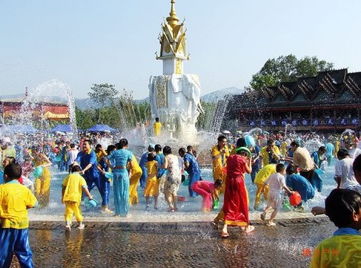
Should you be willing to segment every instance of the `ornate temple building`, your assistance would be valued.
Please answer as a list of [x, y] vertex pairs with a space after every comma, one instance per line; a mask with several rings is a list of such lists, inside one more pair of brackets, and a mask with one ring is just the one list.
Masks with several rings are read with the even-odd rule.
[[27, 91], [23, 97], [8, 99], [0, 99], [0, 123], [5, 124], [17, 123], [26, 116], [34, 122], [42, 120], [48, 121], [50, 123], [53, 121], [69, 122], [70, 119], [69, 108], [67, 104], [54, 102], [44, 101], [39, 100], [35, 101], [29, 101]]
[[308, 77], [300, 78], [294, 82], [285, 82], [273, 87], [266, 87], [259, 91], [249, 91], [240, 95], [236, 95], [228, 103], [225, 116], [225, 123], [223, 127], [228, 129], [247, 130], [254, 127], [259, 127], [265, 130], [273, 131], [282, 130], [287, 126], [299, 131], [318, 131], [337, 132], [347, 128], [358, 129], [360, 125], [361, 95], [361, 72], [349, 73], [347, 69], [336, 70], [320, 72], [314, 77]]

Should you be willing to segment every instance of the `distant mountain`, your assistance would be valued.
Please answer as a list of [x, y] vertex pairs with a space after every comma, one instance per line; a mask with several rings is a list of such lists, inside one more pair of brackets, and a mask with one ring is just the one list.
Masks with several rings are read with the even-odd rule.
[[[229, 94], [234, 95], [240, 94], [244, 92], [244, 90], [234, 87], [231, 87], [219, 90], [206, 94], [201, 97], [201, 100], [205, 102], [216, 102], [220, 99], [224, 98], [224, 96]], [[76, 107], [82, 110], [92, 109], [96, 108], [100, 108], [100, 105], [94, 102], [89, 98], [84, 98], [80, 99], [76, 98], [75, 103]], [[41, 101], [48, 101], [60, 103], [67, 103], [66, 99], [61, 97], [55, 96], [47, 96], [45, 97], [40, 97]], [[6, 95], [0, 96], [0, 100], [13, 99], [23, 98], [25, 96], [22, 94], [18, 94], [14, 95]], [[143, 99], [135, 100], [136, 103], [149, 102], [149, 96]]]
[[244, 91], [245, 90], [234, 87], [231, 87], [223, 89], [214, 91], [210, 93], [206, 94], [201, 97], [201, 100], [205, 102], [212, 102], [214, 103], [221, 99], [222, 99], [227, 95], [237, 95], [243, 93]]
[[98, 104], [94, 102], [89, 98], [85, 98], [83, 99], [75, 99], [75, 106], [79, 109], [81, 110], [94, 109], [102, 107]]
[[[83, 110], [100, 108], [102, 106], [97, 103], [96, 103], [89, 98], [86, 98], [82, 99], [75, 99], [75, 105], [78, 109]], [[134, 100], [135, 103], [138, 103], [149, 102], [149, 97], [146, 97], [148, 98], [138, 100]], [[110, 105], [110, 103], [106, 103], [106, 107], [108, 105]]]

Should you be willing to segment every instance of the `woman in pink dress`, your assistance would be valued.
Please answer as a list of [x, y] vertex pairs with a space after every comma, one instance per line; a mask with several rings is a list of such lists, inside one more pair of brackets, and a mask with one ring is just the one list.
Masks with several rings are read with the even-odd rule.
[[225, 192], [223, 209], [224, 213], [224, 226], [222, 232], [222, 238], [229, 237], [227, 226], [230, 225], [240, 226], [244, 231], [249, 232], [253, 231], [254, 227], [250, 225], [249, 218], [249, 212], [248, 193], [245, 184], [245, 173], [251, 173], [252, 169], [252, 160], [250, 151], [245, 147], [240, 147], [236, 149], [236, 154], [229, 156], [227, 160], [227, 173], [226, 188]]
[[213, 203], [213, 199], [218, 199], [218, 197], [216, 194], [216, 189], [220, 189], [222, 185], [222, 180], [216, 180], [214, 183], [209, 181], [198, 181], [196, 182], [191, 186], [193, 191], [202, 196], [202, 210], [203, 212], [207, 212], [211, 211]]

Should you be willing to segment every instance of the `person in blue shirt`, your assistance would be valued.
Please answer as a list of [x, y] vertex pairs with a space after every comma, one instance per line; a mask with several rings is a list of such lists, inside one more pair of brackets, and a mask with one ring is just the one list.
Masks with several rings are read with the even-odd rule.
[[142, 175], [140, 179], [140, 185], [142, 189], [144, 189], [146, 184], [146, 180], [148, 176], [147, 169], [148, 154], [151, 153], [153, 153], [155, 150], [153, 146], [151, 145], [148, 146], [148, 151], [143, 153], [143, 154], [140, 159], [139, 164], [142, 170]]
[[129, 177], [128, 168], [133, 168], [131, 163], [133, 155], [128, 149], [128, 139], [122, 138], [117, 145], [117, 150], [112, 151], [108, 157], [108, 165], [112, 168], [113, 174], [114, 206], [115, 204], [115, 216], [120, 216], [125, 217], [128, 215], [129, 207]]
[[287, 167], [286, 172], [287, 173], [286, 182], [287, 187], [292, 188], [293, 191], [297, 191], [301, 196], [302, 200], [305, 202], [308, 200], [313, 198], [315, 194], [315, 190], [311, 183], [304, 177], [297, 173], [296, 172], [296, 168], [291, 164], [290, 163]]
[[160, 192], [163, 192], [164, 190], [164, 185], [166, 178], [166, 174], [167, 172], [165, 168], [164, 170], [165, 158], [165, 157], [162, 152], [162, 147], [160, 144], [156, 144], [155, 147], [155, 154], [156, 152], [155, 160], [158, 164], [157, 169], [157, 177], [160, 181], [159, 182], [159, 186]]
[[312, 153], [311, 156], [314, 161], [314, 162], [318, 169], [322, 167], [322, 162], [325, 161], [326, 161], [326, 148], [324, 146], [320, 146], [322, 147], [319, 147], [318, 151]]
[[[101, 174], [99, 170], [98, 171], [98, 166], [96, 154], [94, 150], [92, 150], [91, 145], [91, 141], [89, 140], [85, 140], [83, 144], [83, 147], [81, 152], [79, 152], [75, 160], [76, 164], [77, 162], [82, 169], [83, 170], [79, 173], [84, 177], [88, 187], [89, 193], [95, 186], [97, 187], [99, 192], [103, 199], [104, 199], [105, 194], [104, 196], [103, 190], [101, 186]], [[104, 202], [103, 203], [107, 201], [103, 200], [102, 201]]]
[[185, 169], [187, 172], [189, 176], [189, 183], [188, 188], [190, 197], [195, 197], [198, 195], [192, 189], [193, 184], [198, 181], [199, 181], [201, 176], [201, 172], [197, 161], [193, 154], [189, 152], [186, 152], [185, 148], [180, 148], [179, 151], [179, 155], [183, 158], [184, 162]]
[[328, 142], [328, 144], [327, 142], [325, 146], [326, 148], [326, 156], [329, 167], [330, 166], [333, 158], [334, 152], [335, 154], [335, 149], [334, 145], [330, 142]]
[[[110, 180], [106, 177], [106, 173], [110, 171], [110, 169], [107, 163], [107, 159], [106, 156], [111, 154], [111, 152], [115, 150], [117, 146], [113, 145], [109, 145], [106, 150], [106, 154], [100, 154], [100, 159], [98, 159], [98, 168], [100, 172], [101, 180], [100, 178], [100, 183], [102, 190], [103, 195], [102, 198], [103, 199], [102, 206], [102, 212], [107, 213], [112, 213], [114, 212], [109, 209], [109, 205], [110, 185]], [[97, 146], [99, 149], [98, 145]]]

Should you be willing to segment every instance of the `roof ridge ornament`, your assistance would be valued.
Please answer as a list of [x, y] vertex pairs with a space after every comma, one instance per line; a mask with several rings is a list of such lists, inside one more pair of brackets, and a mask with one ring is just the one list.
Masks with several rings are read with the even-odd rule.
[[176, 0], [175, 2], [175, 0], [171, 0], [171, 9], [169, 15], [170, 16], [166, 18], [166, 19], [169, 24], [173, 28], [178, 25], [179, 19], [176, 14], [175, 5]]

